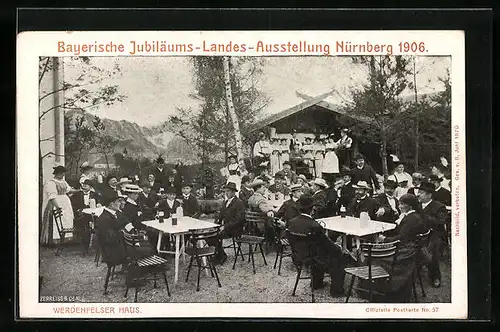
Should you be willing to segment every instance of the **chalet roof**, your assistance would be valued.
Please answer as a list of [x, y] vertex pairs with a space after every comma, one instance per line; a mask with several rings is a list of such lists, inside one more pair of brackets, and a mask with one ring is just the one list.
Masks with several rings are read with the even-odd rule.
[[349, 114], [343, 110], [341, 106], [333, 104], [325, 100], [330, 96], [331, 92], [330, 92], [311, 98], [300, 103], [294, 106], [279, 112], [259, 121], [249, 128], [251, 132], [258, 130], [280, 120], [304, 110], [314, 105], [317, 105], [327, 110], [337, 114], [345, 115], [366, 123], [370, 123], [370, 119], [365, 117], [361, 117], [356, 115]]

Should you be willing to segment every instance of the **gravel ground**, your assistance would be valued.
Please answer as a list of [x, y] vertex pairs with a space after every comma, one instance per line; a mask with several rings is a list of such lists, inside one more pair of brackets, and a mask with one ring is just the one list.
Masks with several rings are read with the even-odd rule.
[[[217, 268], [222, 287], [218, 287], [215, 279], [208, 276], [202, 271], [200, 283], [200, 291], [196, 293], [196, 271], [192, 269], [188, 283], [185, 279], [188, 260], [180, 260], [179, 281], [175, 286], [174, 279], [173, 257], [168, 259], [171, 263], [167, 275], [171, 294], [171, 298], [167, 294], [163, 279], [159, 279], [158, 287], [154, 289], [152, 280], [142, 287], [138, 295], [138, 302], [206, 302], [210, 303], [221, 302], [276, 302], [280, 303], [311, 302], [311, 297], [307, 280], [300, 280], [295, 297], [291, 295], [295, 281], [296, 273], [290, 258], [284, 258], [280, 277], [273, 268], [275, 253], [271, 252], [266, 255], [268, 265], [264, 266], [261, 254], [255, 255], [256, 275], [252, 271], [252, 264], [239, 259], [235, 270], [232, 270], [234, 255], [231, 249], [225, 249], [229, 256], [225, 264]], [[111, 279], [108, 288], [109, 295], [103, 295], [104, 284], [107, 268], [105, 264], [100, 263], [97, 268], [94, 262], [94, 251], [84, 256], [79, 248], [70, 246], [64, 249], [59, 257], [50, 249], [41, 247], [40, 260], [40, 274], [43, 278], [40, 296], [75, 296], [79, 302], [134, 302], [134, 290], [129, 291], [128, 297], [124, 298], [125, 288], [124, 276], [118, 275]], [[419, 302], [444, 303], [451, 301], [450, 261], [444, 258], [441, 264], [442, 284], [441, 288], [432, 288], [426, 278], [423, 283], [428, 297], [422, 298], [418, 287]], [[329, 278], [325, 275], [326, 287], [315, 291], [316, 302], [345, 302], [345, 297], [330, 297], [329, 292]], [[355, 295], [350, 297], [350, 302], [367, 302]], [[349, 281], [347, 277], [345, 290]], [[428, 274], [424, 271], [424, 277]]]

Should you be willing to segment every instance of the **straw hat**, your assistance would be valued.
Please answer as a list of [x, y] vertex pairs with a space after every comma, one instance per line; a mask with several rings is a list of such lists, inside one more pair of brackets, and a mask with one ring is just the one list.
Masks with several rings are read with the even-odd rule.
[[366, 181], [359, 181], [354, 185], [352, 186], [353, 188], [358, 189], [369, 189], [367, 190], [371, 189], [371, 188]]
[[315, 180], [314, 178], [313, 184], [315, 184], [324, 188], [328, 188], [328, 185], [324, 179], [320, 178], [316, 178]]
[[130, 184], [126, 184], [122, 190], [125, 193], [138, 193], [142, 192], [142, 190], [138, 185]]

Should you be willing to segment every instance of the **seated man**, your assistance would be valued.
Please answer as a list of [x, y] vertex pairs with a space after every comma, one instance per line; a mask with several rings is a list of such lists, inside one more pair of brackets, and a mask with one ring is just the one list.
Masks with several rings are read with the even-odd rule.
[[250, 178], [248, 175], [244, 175], [241, 180], [241, 187], [238, 196], [243, 202], [244, 203], [246, 208], [248, 207], [248, 200], [253, 194], [253, 190], [250, 186]]
[[181, 206], [181, 202], [175, 198], [177, 197], [177, 196], [175, 187], [171, 186], [169, 186], [166, 190], [166, 198], [164, 199], [162, 198], [156, 205], [158, 211], [163, 211], [164, 213], [164, 218], [170, 218], [171, 214], [172, 214], [176, 213], [177, 209], [177, 208]]
[[351, 170], [347, 169], [343, 171], [343, 184], [340, 189], [338, 202], [337, 203], [337, 211], [339, 211], [339, 213], [342, 206], [346, 209], [351, 203], [355, 195], [355, 190], [351, 181], [351, 176], [350, 171]]
[[[311, 233], [315, 234], [315, 247], [317, 254], [318, 264], [314, 265], [311, 272], [313, 287], [316, 289], [323, 287], [323, 277], [326, 270], [331, 277], [330, 295], [334, 296], [342, 296], [344, 292], [343, 289], [345, 274], [344, 269], [349, 259], [349, 255], [343, 252], [342, 248], [334, 243], [326, 236], [325, 231], [322, 226], [318, 224], [314, 218], [310, 215], [314, 205], [313, 198], [309, 195], [303, 195], [297, 202], [301, 214], [289, 221], [288, 230], [293, 233], [306, 234]], [[308, 253], [301, 252], [306, 256]], [[296, 250], [300, 252], [300, 248], [295, 248], [299, 250]]]
[[191, 193], [192, 189], [192, 183], [184, 182], [181, 187], [182, 195], [178, 197], [182, 201], [183, 215], [188, 216], [193, 218], [197, 218], [200, 216], [201, 212], [200, 206], [195, 196]]
[[285, 227], [288, 226], [289, 221], [300, 214], [297, 203], [298, 199], [303, 195], [302, 188], [301, 184], [295, 184], [290, 187], [291, 193], [291, 198], [285, 201], [278, 211], [276, 212], [275, 216], [283, 221]]
[[429, 178], [429, 182], [433, 184], [435, 186], [435, 190], [433, 194], [433, 198], [434, 200], [439, 202], [446, 206], [451, 206], [451, 194], [449, 190], [443, 187], [442, 188], [442, 184], [443, 178], [439, 177], [436, 175], [431, 175]]
[[88, 253], [90, 241], [90, 232], [92, 220], [92, 215], [83, 213], [82, 210], [90, 207], [91, 199], [95, 202], [97, 207], [101, 205], [101, 196], [93, 190], [93, 182], [89, 179], [85, 179], [81, 184], [82, 190], [74, 193], [71, 197], [72, 208], [75, 213], [74, 223], [75, 229], [75, 233], [77, 233], [80, 239], [84, 249], [84, 253]]
[[[274, 218], [274, 213], [273, 206], [269, 202], [266, 196], [267, 189], [266, 186], [266, 182], [258, 178], [254, 180], [251, 186], [254, 190], [254, 194], [249, 198], [248, 203], [250, 211], [260, 212], [265, 215], [269, 218]], [[258, 234], [263, 234], [269, 240], [274, 239], [274, 233], [271, 227], [265, 227], [264, 229], [260, 228], [255, 230]]]
[[122, 191], [127, 197], [122, 211], [126, 217], [132, 224], [136, 229], [142, 229], [144, 228], [142, 224], [143, 219], [142, 214], [142, 210], [138, 203], [139, 196], [142, 191], [139, 186], [132, 184], [128, 184], [123, 187]]
[[232, 182], [228, 182], [224, 187], [225, 196], [226, 198], [223, 203], [215, 223], [221, 224], [220, 242], [216, 243], [208, 243], [216, 246], [216, 253], [213, 262], [215, 264], [222, 264], [226, 261], [227, 257], [222, 245], [222, 239], [226, 238], [237, 237], [242, 234], [245, 221], [245, 206], [242, 200], [236, 196], [236, 184]]
[[290, 191], [286, 184], [286, 180], [284, 175], [280, 172], [275, 173], [274, 182], [275, 183], [270, 186], [269, 185], [269, 190], [273, 195], [277, 195], [281, 198], [287, 197], [290, 195]]
[[325, 180], [321, 178], [316, 178], [312, 183], [313, 194], [312, 196], [314, 203], [312, 214], [313, 218], [321, 218], [326, 217], [328, 211], [327, 202], [328, 199], [326, 190], [328, 186]]
[[394, 195], [395, 190], [397, 187], [397, 183], [392, 180], [387, 180], [384, 184], [384, 194], [379, 195], [375, 197], [380, 205], [376, 213], [377, 220], [383, 222], [394, 223], [399, 216], [400, 212], [398, 208], [398, 199]]
[[103, 250], [103, 259], [107, 264], [118, 265], [126, 263], [126, 254], [122, 235], [120, 232], [125, 226], [124, 221], [127, 219], [120, 219], [117, 214], [126, 196], [116, 194], [112, 196], [108, 195], [104, 201], [105, 207], [103, 211], [96, 221], [96, 233], [98, 238], [99, 244]]
[[146, 220], [150, 220], [154, 219], [155, 215], [155, 206], [159, 199], [158, 195], [152, 190], [153, 186], [150, 182], [146, 182], [141, 185], [142, 192], [139, 195], [138, 202], [141, 208], [143, 213]]

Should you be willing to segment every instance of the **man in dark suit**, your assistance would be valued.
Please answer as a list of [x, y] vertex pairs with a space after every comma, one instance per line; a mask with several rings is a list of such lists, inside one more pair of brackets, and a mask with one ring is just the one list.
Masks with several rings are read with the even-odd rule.
[[215, 264], [222, 264], [227, 260], [227, 255], [224, 251], [222, 243], [222, 239], [226, 238], [237, 237], [242, 233], [245, 221], [245, 205], [242, 200], [236, 196], [237, 189], [236, 184], [232, 182], [228, 182], [224, 187], [225, 196], [226, 198], [222, 205], [222, 206], [217, 218], [216, 223], [221, 224], [220, 240], [216, 243], [208, 243], [216, 246], [216, 253], [213, 262]]
[[418, 188], [422, 182], [425, 178], [424, 177], [421, 173], [417, 172], [416, 172], [412, 174], [412, 181], [413, 187], [409, 188], [407, 193], [415, 196], [418, 197], [419, 192]]
[[[311, 271], [312, 277], [313, 288], [317, 289], [323, 287], [323, 278], [326, 270], [331, 277], [330, 294], [333, 296], [343, 295], [343, 287], [345, 275], [344, 270], [348, 257], [343, 251], [341, 247], [337, 245], [326, 236], [323, 227], [310, 215], [314, 205], [313, 198], [309, 195], [302, 195], [297, 202], [301, 214], [290, 220], [288, 227], [289, 232], [301, 234], [314, 234], [313, 254], [316, 254], [317, 264], [314, 264]], [[309, 248], [303, 247], [292, 247], [295, 258], [299, 260], [304, 258], [309, 255]]]
[[126, 219], [122, 218], [118, 218], [117, 212], [120, 210], [120, 206], [123, 202], [126, 196], [116, 194], [113, 196], [107, 196], [104, 201], [105, 207], [103, 211], [96, 221], [96, 232], [99, 243], [103, 251], [103, 259], [107, 264], [118, 265], [126, 263], [126, 254], [122, 235], [120, 232], [125, 226]]
[[145, 220], [150, 220], [154, 219], [155, 215], [155, 206], [159, 199], [158, 195], [153, 191], [153, 186], [150, 182], [146, 182], [141, 185], [142, 192], [139, 195], [138, 202], [140, 206], [144, 216]]
[[443, 239], [445, 236], [445, 225], [449, 220], [449, 214], [444, 205], [433, 198], [435, 192], [435, 188], [433, 184], [428, 182], [422, 182], [419, 188], [419, 192], [418, 199], [421, 204], [423, 215], [423, 220], [429, 230], [431, 229], [429, 244], [432, 255], [432, 260], [428, 267], [429, 276], [431, 280], [433, 287], [440, 287], [441, 283], [441, 275], [439, 263], [440, 255], [439, 256], [440, 249], [443, 244]]
[[316, 178], [312, 183], [313, 193], [312, 197], [314, 204], [313, 203], [312, 216], [315, 218], [321, 218], [325, 217], [328, 211], [327, 206], [328, 199], [327, 194], [325, 190], [328, 186], [325, 180], [320, 178]]
[[355, 190], [355, 197], [347, 209], [347, 213], [359, 219], [361, 212], [367, 212], [371, 220], [376, 220], [376, 213], [380, 205], [377, 200], [368, 196], [368, 192], [372, 189], [365, 181], [358, 181], [353, 187]]
[[400, 212], [398, 206], [398, 199], [394, 196], [394, 192], [398, 185], [395, 181], [389, 180], [384, 183], [384, 194], [379, 195], [374, 197], [380, 205], [376, 213], [377, 220], [383, 222], [394, 223], [399, 216]]
[[302, 188], [301, 184], [295, 184], [290, 187], [291, 193], [291, 198], [285, 201], [279, 209], [275, 215], [275, 217], [280, 218], [284, 221], [285, 227], [287, 226], [289, 221], [300, 214], [297, 203], [298, 199], [303, 195]]
[[379, 185], [378, 180], [376, 176], [376, 173], [371, 166], [366, 165], [364, 157], [361, 155], [357, 155], [355, 158], [356, 166], [351, 171], [351, 177], [353, 183], [357, 183], [360, 181], [365, 181], [369, 186], [371, 191], [372, 189], [379, 190]]
[[246, 208], [248, 208], [248, 199], [254, 194], [253, 189], [249, 187], [250, 183], [250, 179], [249, 176], [245, 175], [242, 178], [241, 183], [241, 187], [238, 196], [244, 203]]
[[337, 202], [337, 210], [338, 212], [343, 205], [347, 210], [347, 208], [351, 203], [355, 196], [355, 190], [352, 185], [350, 170], [348, 169], [343, 172], [343, 180], [344, 182], [340, 190], [339, 198]]
[[167, 183], [167, 171], [164, 164], [164, 159], [160, 156], [159, 156], [156, 161], [156, 167], [153, 169], [152, 174], [154, 175], [155, 187], [158, 188], [162, 187], [166, 187]]
[[182, 201], [183, 215], [188, 216], [193, 218], [197, 218], [200, 216], [201, 212], [200, 206], [196, 197], [192, 193], [192, 183], [185, 182], [182, 186], [182, 195], [178, 197]]
[[93, 186], [92, 180], [86, 178], [81, 185], [82, 189], [76, 192], [70, 197], [74, 214], [74, 223], [75, 231], [80, 239], [85, 253], [88, 253], [90, 241], [90, 225], [93, 220], [91, 215], [83, 213], [82, 210], [91, 206], [91, 200], [93, 200], [96, 206], [100, 206], [101, 202], [101, 196], [96, 192], [92, 190]]
[[166, 197], [165, 199], [161, 198], [157, 204], [156, 204], [158, 211], [163, 211], [164, 213], [164, 217], [166, 218], [170, 218], [171, 214], [176, 213], [178, 207], [182, 207], [181, 201], [176, 199], [177, 195], [176, 193], [176, 189], [173, 187], [167, 187], [166, 190]]
[[443, 181], [443, 178], [441, 178], [436, 175], [431, 175], [429, 178], [429, 182], [431, 182], [435, 187], [435, 191], [433, 194], [433, 199], [441, 203], [446, 206], [451, 206], [451, 195], [450, 191], [446, 189], [441, 186], [441, 182]]

